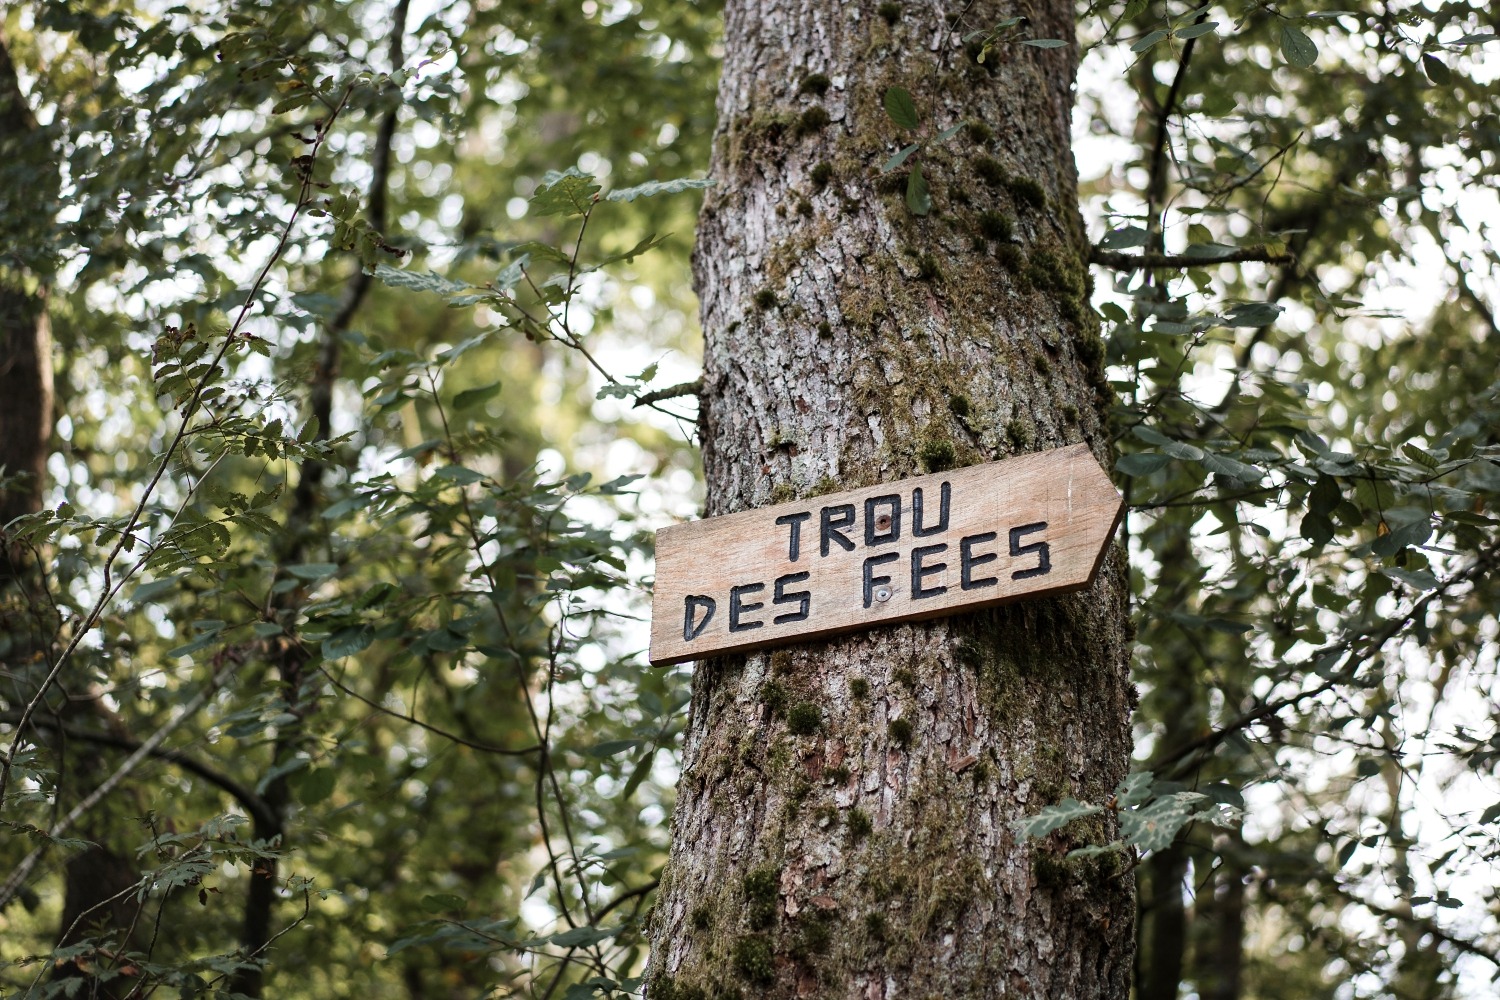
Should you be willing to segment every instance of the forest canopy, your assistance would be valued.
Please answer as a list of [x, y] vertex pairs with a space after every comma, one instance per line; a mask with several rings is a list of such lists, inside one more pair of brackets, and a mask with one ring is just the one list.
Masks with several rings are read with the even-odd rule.
[[[264, 2], [59, 0], [0, 11], [0, 843], [0, 994], [23, 996], [639, 996], [652, 903], [666, 854], [692, 666], [650, 668], [645, 652], [654, 529], [701, 513], [696, 424], [701, 345], [689, 263], [711, 147], [724, 26], [720, 5], [685, 0]], [[1015, 233], [1035, 220], [991, 211], [976, 234], [952, 227], [953, 207], [976, 197], [937, 167], [965, 162], [979, 184], [1043, 214], [1046, 195], [1010, 170], [1004, 121], [934, 121], [899, 84], [822, 109], [856, 82], [809, 72], [785, 82], [809, 110], [762, 123], [742, 153], [756, 170], [777, 170], [776, 148], [812, 130], [859, 127], [878, 138], [869, 162], [829, 164], [784, 211], [832, 219], [862, 211], [860, 191], [940, 232], [907, 263], [936, 303], [959, 293], [943, 241], [996, 254], [1026, 287], [1095, 325], [1132, 581], [1135, 770], [1109, 802], [1050, 786], [1020, 832], [1039, 839], [1105, 810], [1118, 816], [1122, 838], [1078, 849], [1121, 858], [1138, 883], [1136, 991], [1140, 997], [1479, 997], [1500, 973], [1500, 591], [1500, 200], [1500, 14], [1485, 2], [1129, 3], [1079, 5], [1080, 70], [1073, 122], [1089, 260], [1020, 254]], [[1037, 35], [1022, 12], [987, 20], [917, 4], [841, 5], [886, 32], [908, 24], [965, 51], [976, 72], [1076, 43]], [[983, 426], [973, 427], [1018, 454], [1036, 446], [1024, 419]], [[820, 484], [791, 478], [766, 492], [805, 496]]]

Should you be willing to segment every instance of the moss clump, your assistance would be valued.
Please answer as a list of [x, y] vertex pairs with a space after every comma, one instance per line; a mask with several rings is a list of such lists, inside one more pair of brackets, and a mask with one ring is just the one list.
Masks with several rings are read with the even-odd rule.
[[1020, 449], [1030, 448], [1034, 442], [1035, 438], [1033, 429], [1030, 424], [1019, 418], [1014, 418], [1006, 423], [1006, 434], [1013, 446]]
[[1047, 200], [1045, 192], [1039, 183], [1029, 178], [1019, 177], [1010, 177], [1005, 184], [1016, 202], [1040, 209], [1046, 206]]
[[825, 770], [824, 775], [834, 786], [847, 784], [852, 774], [847, 766], [840, 765]]
[[698, 931], [707, 931], [712, 925], [712, 912], [706, 905], [699, 905], [693, 909], [690, 915], [691, 926]]
[[812, 918], [801, 923], [790, 951], [792, 958], [805, 962], [811, 956], [827, 954], [832, 942], [832, 931], [829, 918], [814, 914]]
[[1006, 186], [1009, 176], [1005, 169], [998, 161], [986, 156], [980, 156], [974, 162], [974, 170], [979, 177], [992, 187], [997, 188], [1002, 188]]
[[799, 779], [788, 794], [787, 803], [788, 816], [795, 816], [803, 803], [813, 791], [813, 785], [805, 779]]
[[804, 78], [799, 86], [799, 94], [810, 93], [820, 96], [826, 93], [832, 84], [828, 76], [821, 73], [811, 73]]
[[810, 179], [816, 190], [820, 190], [826, 186], [832, 178], [834, 173], [832, 165], [826, 161], [821, 161], [813, 167], [810, 173]]
[[886, 939], [887, 927], [885, 914], [878, 912], [870, 912], [864, 916], [864, 926], [866, 934], [874, 941], [882, 941]]
[[969, 400], [965, 395], [959, 394], [952, 394], [948, 400], [948, 408], [952, 414], [962, 420], [966, 419], [971, 414], [971, 404]]
[[978, 221], [978, 227], [981, 235], [988, 240], [998, 242], [1006, 242], [1011, 240], [1014, 231], [1013, 222], [1010, 217], [998, 211], [988, 210], [980, 214]]
[[[1018, 272], [1025, 262], [1025, 255], [1020, 247], [1012, 243], [1000, 243], [995, 250], [995, 256], [998, 261], [1009, 270], [1013, 272]], [[1019, 278], [1025, 276], [1018, 273]]]
[[793, 706], [787, 713], [787, 722], [789, 731], [795, 735], [804, 736], [813, 734], [821, 728], [822, 719], [820, 710], [817, 705], [810, 702], [802, 702]]
[[734, 967], [739, 974], [752, 983], [762, 986], [769, 986], [775, 981], [774, 955], [771, 944], [765, 935], [743, 935], [734, 942], [732, 958]]
[[1051, 374], [1051, 365], [1048, 359], [1043, 355], [1039, 353], [1032, 356], [1033, 367], [1038, 374], [1045, 376]]
[[918, 457], [925, 471], [930, 473], [945, 471], [954, 467], [957, 458], [955, 449], [952, 443], [944, 439], [930, 438], [923, 443], [919, 450]]
[[966, 132], [969, 139], [977, 144], [986, 144], [994, 138], [994, 132], [986, 123], [976, 120], [971, 120], [966, 123]]
[[887, 728], [888, 734], [893, 741], [904, 749], [910, 747], [914, 734], [912, 724], [904, 718], [890, 720]]
[[1077, 423], [1079, 416], [1079, 410], [1073, 403], [1065, 403], [1062, 408], [1062, 413], [1065, 419], [1070, 422]]
[[804, 110], [797, 120], [796, 133], [800, 136], [815, 133], [828, 125], [831, 119], [826, 109], [819, 105], [815, 105]]
[[795, 499], [795, 490], [790, 484], [784, 483], [779, 483], [772, 487], [770, 495], [771, 502], [776, 504], [788, 502]]
[[789, 699], [789, 695], [786, 688], [777, 681], [771, 680], [763, 684], [759, 692], [759, 700], [769, 708], [773, 717], [780, 717], [785, 714]]
[[892, 676], [894, 681], [910, 689], [914, 689], [916, 685], [916, 679], [915, 675], [909, 668], [901, 667], [894, 671]]
[[981, 760], [975, 764], [970, 773], [975, 786], [982, 786], [988, 782], [990, 775], [990, 767], [987, 761]]
[[755, 293], [753, 299], [754, 303], [760, 310], [769, 310], [777, 307], [777, 297], [773, 290], [767, 289], [762, 289]]
[[850, 694], [856, 699], [862, 700], [868, 697], [869, 693], [869, 685], [867, 680], [862, 677], [853, 677], [849, 682], [849, 686]]
[[867, 836], [873, 831], [873, 824], [867, 813], [858, 809], [849, 810], [847, 821], [847, 827], [850, 834], [857, 839]]
[[790, 672], [792, 667], [792, 662], [791, 655], [783, 649], [772, 653], [770, 657], [770, 667], [773, 675], [784, 675]]
[[779, 876], [775, 869], [766, 867], [754, 870], [743, 877], [742, 888], [746, 904], [746, 915], [749, 926], [756, 930], [763, 930], [775, 922]]
[[830, 323], [823, 321], [818, 324], [817, 331], [819, 337], [825, 339], [831, 338], [832, 334], [832, 329]]
[[882, 2], [878, 8], [879, 15], [889, 24], [893, 25], [900, 19], [902, 10], [900, 3], [890, 2]]
[[970, 636], [966, 636], [959, 639], [953, 647], [953, 654], [956, 663], [969, 669], [976, 669], [984, 664], [986, 647], [982, 641]]
[[936, 257], [931, 254], [923, 253], [917, 259], [919, 272], [918, 276], [920, 280], [929, 281], [939, 279], [943, 276]]
[[797, 214], [804, 217], [810, 217], [813, 213], [813, 208], [810, 202], [804, 198], [798, 198], [796, 206]]

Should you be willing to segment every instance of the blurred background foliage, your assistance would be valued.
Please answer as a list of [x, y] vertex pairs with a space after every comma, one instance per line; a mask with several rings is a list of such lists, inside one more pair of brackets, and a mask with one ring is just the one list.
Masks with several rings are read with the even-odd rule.
[[[687, 262], [714, 121], [720, 10], [689, 1], [164, 3], [62, 0], [6, 6], [0, 20], [0, 318], [6, 343], [0, 398], [7, 534], [0, 584], [0, 987], [7, 995], [590, 996], [638, 991], [651, 894], [664, 859], [688, 673], [644, 665], [651, 528], [695, 512], [695, 313]], [[1496, 326], [1497, 15], [1481, 2], [1179, 5], [1133, 0], [1079, 9], [1083, 62], [1075, 127], [1110, 372], [1136, 594], [1139, 763], [1161, 801], [1187, 793], [1240, 810], [1227, 828], [1183, 821], [1171, 843], [1139, 851], [1137, 995], [1144, 997], [1485, 996], [1499, 956], [1496, 513], [1500, 490], [1500, 333]], [[1028, 23], [970, 24], [972, 55], [1015, 59]]]

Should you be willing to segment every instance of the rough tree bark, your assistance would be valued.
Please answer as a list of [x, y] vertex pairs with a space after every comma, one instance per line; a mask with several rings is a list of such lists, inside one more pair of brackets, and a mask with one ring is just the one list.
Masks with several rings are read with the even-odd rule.
[[[1087, 298], [1086, 246], [1068, 137], [1076, 54], [1071, 5], [1053, 0], [1022, 7], [989, 2], [907, 5], [799, 0], [733, 0], [728, 4], [715, 152], [694, 267], [706, 340], [701, 426], [709, 516], [1082, 441], [1108, 458], [1101, 342]], [[732, 995], [784, 997], [1125, 997], [1131, 973], [1132, 877], [1119, 855], [1067, 861], [1069, 847], [1114, 836], [1107, 822], [1073, 824], [1043, 842], [1022, 843], [1011, 822], [1067, 795], [1101, 803], [1127, 771], [1130, 689], [1123, 554], [1113, 549], [1094, 587], [1078, 595], [697, 664], [669, 862], [654, 916], [650, 1000]], [[967, 121], [956, 138], [927, 146], [889, 176], [879, 166], [912, 136], [889, 121], [881, 97], [893, 85], [911, 91], [927, 134]], [[1057, 49], [1001, 44], [980, 65], [964, 34], [1025, 13], [1015, 37], [1068, 39]], [[918, 218], [902, 202], [908, 167], [919, 162], [932, 189], [932, 213]]]

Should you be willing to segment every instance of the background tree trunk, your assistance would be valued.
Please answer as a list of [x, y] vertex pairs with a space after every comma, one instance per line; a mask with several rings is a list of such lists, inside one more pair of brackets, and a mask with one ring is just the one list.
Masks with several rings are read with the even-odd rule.
[[[909, 5], [793, 0], [741, 0], [729, 3], [711, 192], [702, 215], [695, 265], [706, 343], [702, 430], [709, 516], [1082, 441], [1108, 458], [1102, 350], [1087, 298], [1086, 248], [1068, 139], [1076, 52], [1071, 5], [1052, 1], [1033, 8], [1018, 37], [1067, 39], [1054, 50], [1002, 43], [980, 64], [962, 38], [1015, 12], [996, 3]], [[1122, 856], [1066, 861], [1068, 848], [1113, 837], [1108, 823], [1076, 823], [1041, 843], [1021, 843], [1011, 821], [1069, 795], [1104, 802], [1128, 767], [1130, 704], [1124, 561], [1114, 550], [1094, 587], [1082, 594], [698, 664], [670, 857], [656, 909], [649, 995], [658, 1000], [743, 991], [745, 995], [845, 997], [1125, 997], [1131, 975], [1132, 879]], [[912, 92], [926, 136], [967, 120], [968, 127], [882, 176], [880, 164], [915, 137], [890, 121], [881, 99], [892, 85]], [[919, 162], [932, 190], [932, 213], [919, 219], [902, 202], [909, 167]], [[808, 734], [809, 706], [822, 721]]]
[[[51, 334], [46, 309], [46, 289], [9, 260], [0, 259], [0, 478], [20, 477], [0, 487], [0, 531], [12, 519], [40, 509], [52, 420]], [[0, 35], [0, 152], [13, 162], [30, 162], [21, 147], [36, 131], [36, 124], [21, 88], [5, 40]], [[19, 576], [24, 553], [7, 543], [0, 567], [0, 582]]]

